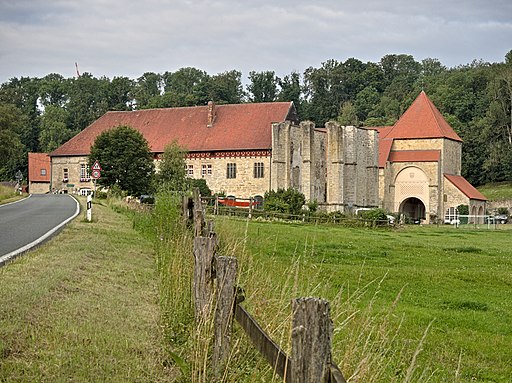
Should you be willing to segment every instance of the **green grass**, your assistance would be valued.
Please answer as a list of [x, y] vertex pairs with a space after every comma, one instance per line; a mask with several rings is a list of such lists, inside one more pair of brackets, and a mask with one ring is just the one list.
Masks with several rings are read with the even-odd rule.
[[164, 350], [159, 308], [157, 273], [152, 243], [132, 228], [133, 224], [129, 218], [99, 204], [94, 204], [94, 221], [87, 224], [80, 215], [57, 237], [38, 249], [16, 260], [0, 269], [0, 382], [172, 382], [176, 374]]
[[478, 189], [482, 194], [490, 200], [494, 201], [507, 200], [512, 200], [512, 183], [498, 183], [496, 184], [489, 184], [478, 187]]
[[15, 192], [14, 188], [8, 187], [1, 185], [0, 186], [0, 205], [3, 204], [15, 201], [26, 197], [26, 195], [22, 196], [21, 196]]
[[[240, 280], [248, 295], [246, 304], [274, 335], [282, 338], [283, 321], [288, 320], [289, 300], [302, 296], [319, 296], [330, 300], [335, 332], [333, 351], [335, 359], [346, 376], [366, 377], [361, 381], [426, 381], [429, 376], [431, 382], [510, 382], [512, 378], [512, 303], [512, 249], [510, 245], [511, 230], [462, 230], [444, 226], [412, 227], [395, 231], [293, 224], [252, 222], [245, 225], [240, 221], [218, 218], [219, 237], [233, 243], [224, 245], [224, 252], [233, 252], [242, 260], [242, 274]], [[432, 321], [423, 343], [421, 338]], [[422, 351], [415, 359], [414, 354], [418, 347]], [[364, 368], [371, 370], [365, 376]], [[286, 334], [283, 343], [288, 344]]]

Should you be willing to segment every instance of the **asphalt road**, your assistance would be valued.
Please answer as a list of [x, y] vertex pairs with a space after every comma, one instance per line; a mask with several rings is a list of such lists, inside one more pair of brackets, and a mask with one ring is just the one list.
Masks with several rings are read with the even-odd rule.
[[21, 201], [15, 203], [4, 205], [0, 205], [0, 266], [9, 259], [37, 245], [50, 237], [75, 216], [79, 213], [77, 202], [75, 199], [67, 195], [60, 195], [47, 194], [43, 195], [33, 195]]

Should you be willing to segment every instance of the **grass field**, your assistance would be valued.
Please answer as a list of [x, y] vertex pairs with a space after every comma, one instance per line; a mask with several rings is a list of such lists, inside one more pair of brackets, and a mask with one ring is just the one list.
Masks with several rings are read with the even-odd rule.
[[[353, 376], [352, 381], [485, 382], [512, 382], [512, 265], [511, 230], [486, 230], [456, 229], [452, 226], [430, 227], [413, 226], [397, 230], [380, 230], [274, 223], [243, 222], [219, 217], [217, 227], [221, 238], [230, 238], [231, 243], [225, 243], [223, 252], [231, 252], [243, 260], [240, 282], [248, 295], [246, 304], [263, 323], [268, 323], [268, 330], [278, 336], [283, 321], [287, 320], [290, 299], [302, 296], [319, 296], [330, 300], [335, 329], [334, 358], [347, 377]], [[365, 375], [364, 368], [374, 370]]]
[[478, 187], [478, 190], [483, 194], [489, 199], [493, 201], [506, 200], [512, 200], [512, 184], [508, 183], [500, 183], [498, 184], [489, 184]]
[[163, 345], [163, 336], [160, 324], [157, 277], [152, 243], [133, 230], [130, 219], [104, 206], [94, 204], [94, 223], [85, 223], [82, 216], [77, 217], [60, 235], [38, 249], [0, 268], [0, 382], [174, 382], [175, 371], [169, 365]]

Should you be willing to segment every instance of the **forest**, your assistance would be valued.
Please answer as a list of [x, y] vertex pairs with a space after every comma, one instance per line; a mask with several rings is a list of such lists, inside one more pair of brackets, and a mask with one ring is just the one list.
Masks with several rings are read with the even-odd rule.
[[251, 71], [244, 82], [240, 71], [233, 70], [211, 75], [200, 69], [189, 67], [172, 72], [159, 73], [147, 72], [135, 80], [121, 76], [112, 78], [100, 77], [85, 73], [73, 78], [64, 78], [61, 74], [51, 73], [42, 78], [19, 77], [11, 79], [0, 86], [0, 181], [12, 180], [19, 169], [27, 178], [27, 152], [50, 152], [78, 133], [106, 112], [155, 108], [204, 105], [211, 100], [219, 104], [230, 103], [294, 101], [300, 120], [311, 120], [321, 127], [327, 120], [337, 120], [344, 125], [373, 126], [393, 125], [421, 91], [425, 91], [463, 141], [462, 175], [475, 186], [490, 183], [512, 181], [512, 50], [505, 55], [503, 62], [493, 63], [475, 60], [471, 63], [448, 68], [437, 59], [429, 58], [419, 61], [406, 54], [391, 54], [383, 56], [379, 62], [364, 62], [352, 57], [345, 61], [329, 60], [316, 67], [308, 67], [303, 73], [293, 72], [279, 78], [272, 70], [259, 72]]

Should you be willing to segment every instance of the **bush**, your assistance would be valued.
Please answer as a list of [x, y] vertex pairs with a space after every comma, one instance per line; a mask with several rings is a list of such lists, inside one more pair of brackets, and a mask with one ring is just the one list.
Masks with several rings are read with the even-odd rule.
[[192, 191], [194, 188], [198, 188], [201, 196], [204, 197], [209, 197], [213, 194], [211, 190], [208, 186], [205, 179], [188, 179], [189, 185], [189, 187]]
[[305, 198], [304, 194], [292, 188], [286, 189], [279, 188], [277, 191], [269, 191], [265, 193], [264, 198], [264, 209], [268, 211], [272, 211], [282, 213], [286, 213], [294, 215], [300, 215], [302, 212], [302, 208], [305, 203]]
[[497, 214], [503, 214], [509, 216], [509, 212], [508, 208], [504, 207], [500, 207], [499, 209], [498, 207]]
[[375, 224], [380, 225], [387, 225], [388, 221], [386, 211], [380, 208], [379, 208], [374, 209], [361, 211], [360, 215], [364, 220], [369, 221]]

